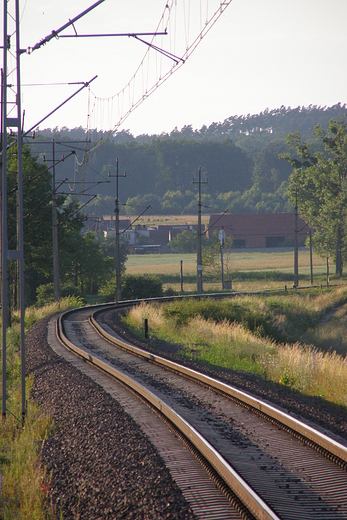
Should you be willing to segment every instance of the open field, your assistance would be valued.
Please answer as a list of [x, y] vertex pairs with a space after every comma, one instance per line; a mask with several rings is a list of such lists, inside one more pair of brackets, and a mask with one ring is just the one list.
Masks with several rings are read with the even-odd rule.
[[[284, 251], [272, 250], [268, 252], [260, 251], [238, 252], [224, 253], [225, 280], [232, 280], [232, 290], [257, 290], [267, 288], [282, 288], [286, 285], [290, 286], [293, 281], [293, 266], [294, 258], [293, 251]], [[129, 255], [126, 266], [126, 274], [155, 274], [161, 276], [164, 282], [164, 286], [170, 285], [175, 291], [180, 291], [180, 262], [183, 261], [184, 291], [196, 291], [196, 254], [153, 254], [151, 255]], [[299, 285], [310, 285], [310, 256], [308, 250], [303, 249], [299, 251]], [[326, 261], [313, 254], [313, 264], [314, 284], [326, 283]], [[215, 279], [211, 282], [204, 278], [203, 271], [204, 290], [221, 290], [221, 282]]]

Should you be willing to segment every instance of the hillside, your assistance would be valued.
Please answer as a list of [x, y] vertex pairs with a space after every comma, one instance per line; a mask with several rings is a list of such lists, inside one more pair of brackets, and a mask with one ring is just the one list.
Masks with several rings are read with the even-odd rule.
[[[73, 194], [86, 190], [80, 201], [85, 204], [91, 198], [89, 194], [98, 196], [84, 208], [87, 213], [108, 214], [113, 213], [115, 194], [115, 179], [107, 175], [115, 175], [117, 156], [119, 160], [119, 174], [127, 173], [126, 179], [119, 179], [119, 198], [122, 204], [121, 214], [138, 214], [150, 205], [149, 214], [195, 214], [197, 210], [197, 184], [192, 183], [193, 178], [197, 179], [198, 167], [202, 168], [203, 180], [208, 182], [202, 186], [204, 211], [208, 213], [227, 210], [232, 213], [274, 212], [291, 211], [286, 189], [291, 171], [289, 164], [278, 157], [286, 148], [285, 136], [297, 130], [307, 139], [311, 138], [315, 125], [319, 124], [326, 130], [330, 119], [346, 118], [347, 106], [339, 104], [332, 107], [298, 107], [294, 109], [283, 107], [253, 115], [228, 117], [224, 122], [215, 123], [197, 130], [188, 125], [179, 130], [175, 129], [169, 134], [133, 136], [127, 129], [111, 137], [92, 131], [88, 136], [91, 141], [86, 143], [86, 133], [83, 128], [67, 129], [69, 128], [38, 130], [34, 140], [27, 140], [34, 154], [45, 158], [48, 163], [52, 157], [52, 138], [55, 142], [55, 155], [58, 160], [72, 149], [76, 150], [76, 162], [71, 157], [56, 167], [57, 182], [67, 178], [70, 184], [68, 189], [65, 182], [59, 190]], [[84, 147], [91, 148], [102, 138], [107, 139], [89, 155], [87, 163], [82, 165]]]

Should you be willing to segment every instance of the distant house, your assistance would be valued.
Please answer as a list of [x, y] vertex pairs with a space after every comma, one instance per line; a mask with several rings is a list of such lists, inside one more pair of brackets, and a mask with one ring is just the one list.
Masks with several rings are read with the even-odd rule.
[[[185, 231], [197, 231], [198, 225], [193, 225], [183, 224], [181, 225], [159, 225], [154, 228], [151, 228], [149, 238], [156, 244], [163, 246], [165, 246], [179, 234]], [[202, 225], [202, 233], [205, 229], [205, 225]]]
[[[269, 248], [289, 246], [293, 246], [295, 239], [295, 217], [294, 213], [280, 213], [272, 214], [268, 213], [266, 214], [212, 214], [210, 217], [208, 233], [210, 237], [216, 229], [217, 231], [224, 230], [226, 236], [231, 236], [233, 239], [233, 248]], [[297, 227], [298, 247], [304, 246], [305, 242], [310, 230], [309, 226], [301, 219], [298, 216]]]
[[[84, 223], [84, 227], [83, 231], [84, 233], [88, 231], [97, 232], [103, 232], [106, 237], [109, 232], [115, 234], [115, 218], [108, 217], [108, 216], [88, 215]], [[132, 225], [130, 219], [120, 219], [119, 223], [120, 231], [121, 231]]]

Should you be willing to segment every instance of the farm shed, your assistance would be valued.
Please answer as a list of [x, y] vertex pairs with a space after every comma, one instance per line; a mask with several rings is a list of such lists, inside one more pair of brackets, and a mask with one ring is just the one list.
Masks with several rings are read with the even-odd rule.
[[[295, 237], [295, 217], [294, 213], [281, 213], [269, 214], [211, 214], [209, 224], [209, 237], [215, 231], [224, 230], [226, 237], [231, 236], [233, 239], [233, 248], [259, 248], [290, 247], [294, 245]], [[297, 227], [298, 243], [299, 247], [305, 246], [305, 242], [310, 230], [309, 226], [301, 219], [298, 217]]]

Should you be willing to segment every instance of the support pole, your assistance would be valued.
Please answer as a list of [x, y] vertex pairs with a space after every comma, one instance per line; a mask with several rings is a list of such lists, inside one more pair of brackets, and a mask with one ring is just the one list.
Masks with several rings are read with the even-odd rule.
[[[119, 219], [119, 177], [118, 160], [118, 156], [116, 159], [116, 174], [112, 176], [110, 172], [108, 173], [109, 177], [116, 177], [116, 187], [115, 210], [115, 232], [116, 246], [115, 251], [116, 273], [116, 302], [121, 301], [121, 269], [120, 246]], [[126, 172], [124, 172], [123, 177], [126, 177]]]
[[310, 229], [309, 241], [310, 245], [310, 267], [311, 281], [311, 285], [313, 285], [313, 260], [312, 243], [312, 230]]
[[[202, 241], [201, 218], [201, 210], [202, 206], [201, 197], [201, 187], [202, 183], [201, 176], [201, 167], [199, 167], [198, 174], [198, 180], [197, 182], [193, 180], [193, 184], [198, 183], [198, 219], [197, 242], [197, 290], [198, 294], [202, 294], [203, 290], [202, 267]], [[204, 182], [206, 185], [207, 181]]]
[[23, 184], [22, 146], [22, 131], [21, 88], [20, 61], [21, 50], [20, 47], [20, 36], [19, 23], [20, 19], [19, 4], [19, 0], [16, 0], [16, 40], [17, 62], [17, 116], [16, 120], [17, 132], [18, 176], [18, 216], [19, 238], [17, 248], [18, 252], [19, 272], [19, 300], [20, 310], [21, 348], [21, 385], [22, 423], [24, 424], [26, 409], [25, 367], [25, 287], [24, 264], [24, 217]]
[[183, 286], [183, 260], [181, 260], [180, 263], [180, 279], [181, 289], [181, 293], [185, 292], [184, 291]]
[[295, 234], [294, 255], [294, 286], [296, 289], [299, 285], [298, 263], [298, 211], [297, 196], [297, 192], [296, 195], [295, 216]]
[[118, 159], [117, 157], [116, 166], [116, 188], [115, 211], [115, 224], [116, 246], [115, 254], [116, 260], [116, 302], [118, 303], [121, 299], [121, 275], [120, 252], [119, 229], [119, 210], [118, 187]]
[[53, 239], [53, 269], [54, 291], [54, 298], [55, 302], [60, 302], [60, 291], [59, 260], [58, 237], [57, 212], [56, 182], [55, 161], [55, 141], [53, 137], [52, 142], [52, 158], [53, 162], [52, 173], [52, 207]]
[[[21, 373], [22, 421], [24, 422], [26, 410], [25, 387], [25, 337], [24, 332], [25, 326], [24, 271], [23, 195], [22, 154], [21, 90], [20, 59], [21, 55], [19, 25], [20, 16], [19, 9], [19, 0], [15, 0], [14, 13], [9, 13], [9, 3], [4, 1], [3, 24], [3, 66], [2, 83], [1, 116], [2, 150], [2, 217], [1, 221], [2, 271], [1, 289], [2, 305], [2, 417], [6, 417], [6, 399], [7, 395], [6, 366], [7, 359], [6, 346], [6, 332], [9, 325], [8, 314], [10, 303], [7, 287], [8, 261], [13, 260], [19, 263], [19, 285], [20, 329]], [[17, 137], [17, 164], [18, 202], [17, 225], [18, 232], [17, 237], [17, 247], [13, 250], [8, 250], [7, 178], [8, 131], [15, 130]], [[11, 86], [11, 92], [13, 99], [8, 100], [7, 56], [10, 51], [12, 56], [16, 54], [16, 87]], [[15, 49], [11, 49], [11, 38], [15, 34]], [[13, 26], [8, 27], [9, 20]]]

